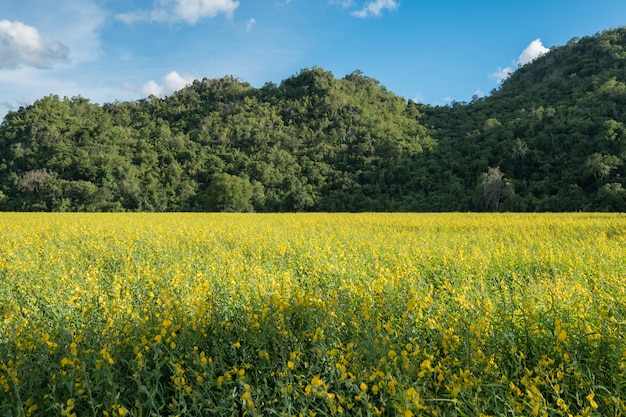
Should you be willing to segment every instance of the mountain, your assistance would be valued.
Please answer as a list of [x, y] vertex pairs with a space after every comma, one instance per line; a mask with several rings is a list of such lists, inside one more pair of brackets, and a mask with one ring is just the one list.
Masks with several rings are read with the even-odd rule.
[[[549, 53], [518, 69], [490, 96], [465, 105], [455, 105], [430, 109], [427, 123], [438, 131], [434, 136], [439, 141], [438, 162], [447, 164], [450, 177], [459, 182], [466, 191], [476, 184], [477, 174], [496, 167], [503, 174], [502, 209], [541, 211], [622, 210], [626, 205], [626, 194], [623, 162], [626, 158], [626, 113], [626, 27], [579, 39], [573, 39], [566, 45], [552, 49]], [[486, 208], [485, 191], [479, 184], [478, 195], [479, 205], [473, 208]], [[471, 206], [467, 192], [465, 207]]]
[[0, 210], [86, 211], [253, 211], [533, 211], [622, 210], [626, 205], [625, 173], [626, 145], [626, 27], [570, 41], [518, 69], [488, 96], [469, 102], [435, 107], [404, 100], [358, 70], [340, 79], [320, 68], [305, 69], [280, 83], [256, 88], [233, 77], [199, 80], [166, 98], [151, 97], [134, 102], [119, 102], [96, 105], [81, 97], [65, 98], [50, 95], [6, 116], [0, 128]]

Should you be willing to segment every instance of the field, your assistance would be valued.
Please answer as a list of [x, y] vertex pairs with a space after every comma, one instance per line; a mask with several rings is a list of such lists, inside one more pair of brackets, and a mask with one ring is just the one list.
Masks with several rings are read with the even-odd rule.
[[79, 214], [28, 214], [0, 213], [0, 416], [198, 416], [209, 415], [292, 416], [336, 415], [435, 416], [618, 416], [626, 414], [626, 217], [616, 214]]

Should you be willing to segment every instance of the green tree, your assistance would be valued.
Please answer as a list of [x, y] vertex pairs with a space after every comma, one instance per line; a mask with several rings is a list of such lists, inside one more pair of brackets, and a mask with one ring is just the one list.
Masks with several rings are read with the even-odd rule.
[[594, 178], [599, 189], [601, 181], [608, 177], [610, 173], [621, 165], [622, 161], [617, 156], [599, 153], [594, 153], [588, 157], [585, 163], [585, 166], [587, 170]]
[[214, 175], [208, 188], [207, 193], [207, 210], [212, 211], [240, 212], [247, 211], [254, 211], [251, 202], [255, 190], [248, 178], [244, 178], [226, 173], [219, 173]]
[[481, 209], [489, 211], [498, 211], [501, 203], [503, 199], [512, 195], [513, 191], [512, 184], [504, 180], [504, 173], [501, 172], [499, 167], [494, 168], [490, 167], [487, 172], [483, 173], [479, 179], [479, 198]]
[[624, 189], [621, 183], [607, 183], [602, 186], [599, 191], [597, 197], [601, 209], [607, 211], [617, 211], [621, 212], [626, 210], [626, 189]]

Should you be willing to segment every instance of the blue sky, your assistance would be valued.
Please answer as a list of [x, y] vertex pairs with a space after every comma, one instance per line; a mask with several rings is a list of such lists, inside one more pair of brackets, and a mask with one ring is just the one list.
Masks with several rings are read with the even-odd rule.
[[482, 0], [147, 0], [1, 0], [0, 5], [0, 116], [49, 94], [72, 97], [80, 95], [98, 103], [139, 99], [150, 94], [166, 96], [194, 79], [222, 77], [229, 74], [258, 88], [269, 81], [277, 83], [305, 68], [322, 67], [340, 78], [358, 69], [400, 96], [420, 102], [441, 105], [488, 94], [508, 71], [554, 46], [563, 45], [572, 38], [592, 35], [602, 30], [626, 25], [626, 2], [622, 0], [530, 0], [514, 2]]

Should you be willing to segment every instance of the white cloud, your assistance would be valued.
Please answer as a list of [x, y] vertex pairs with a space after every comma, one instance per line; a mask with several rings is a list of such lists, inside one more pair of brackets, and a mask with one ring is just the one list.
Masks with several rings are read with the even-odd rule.
[[110, 85], [122, 78], [113, 76], [113, 71], [97, 60], [103, 56], [100, 37], [102, 28], [110, 13], [98, 4], [107, 3], [100, 0], [57, 0], [53, 2], [42, 0], [0, 1], [0, 20], [2, 24], [0, 31], [0, 89], [2, 102], [0, 104], [0, 119], [10, 110], [15, 110], [50, 94], [71, 97], [80, 95], [101, 103], [118, 99], [136, 99], [137, 91], [133, 94]]
[[163, 92], [163, 88], [154, 81], [150, 80], [142, 87], [141, 92], [147, 96], [152, 95], [156, 96], [160, 96]]
[[546, 53], [550, 50], [544, 46], [539, 38], [530, 43], [527, 47], [521, 54], [518, 59], [518, 65], [522, 66], [533, 61], [533, 60]]
[[[517, 61], [512, 62], [512, 65], [519, 67], [527, 64], [545, 53], [549, 52], [549, 49], [544, 46], [539, 38], [530, 43], [523, 51], [520, 55]], [[489, 74], [489, 77], [495, 79], [499, 83], [508, 78], [514, 71], [513, 67], [509, 66], [504, 68], [500, 68], [495, 72]]]
[[[190, 23], [195, 23], [199, 18], [206, 17], [214, 17], [220, 13], [224, 13], [230, 17], [238, 7], [239, 3], [238, 1], [228, 0], [175, 0], [176, 6], [176, 11], [179, 16]], [[167, 1], [167, 3], [171, 3], [171, 1]]]
[[186, 78], [179, 75], [176, 71], [169, 72], [164, 78], [164, 82], [165, 88], [166, 93], [170, 93], [181, 89], [187, 85], [193, 83], [193, 78], [188, 77]]
[[137, 21], [151, 20], [151, 15], [149, 11], [138, 11], [134, 12], [121, 13], [116, 15], [116, 19], [120, 20], [127, 24], [131, 24]]
[[384, 9], [393, 10], [398, 9], [398, 3], [394, 0], [377, 0], [369, 2], [360, 10], [352, 12], [353, 16], [361, 18], [366, 18], [372, 16], [379, 17]]
[[151, 80], [142, 86], [141, 92], [146, 95], [156, 95], [154, 96], [168, 95], [185, 87], [193, 82], [193, 78], [189, 77], [183, 77], [175, 71], [172, 71], [163, 77], [163, 85], [158, 84], [155, 80]]
[[353, 6], [354, 2], [353, 0], [329, 0], [329, 3], [334, 4], [339, 4], [343, 9], [348, 8]]
[[499, 83], [503, 81], [509, 77], [513, 72], [514, 71], [512, 67], [506, 67], [504, 68], [498, 68], [497, 72], [491, 73], [490, 72], [489, 77], [494, 79]]
[[14, 69], [23, 66], [29, 66], [39, 68], [48, 68], [55, 64], [69, 62], [69, 48], [61, 42], [55, 41], [42, 37], [36, 28], [30, 26], [18, 21], [13, 22], [3, 19], [0, 23], [0, 69]]
[[252, 27], [256, 24], [256, 20], [254, 18], [250, 18], [246, 23], [246, 31], [251, 31]]
[[222, 13], [230, 17], [239, 6], [239, 1], [231, 0], [155, 0], [155, 7], [150, 11], [142, 10], [119, 14], [115, 17], [129, 24], [138, 21], [147, 20], [161, 22], [186, 21], [191, 24], [195, 24], [199, 20], [203, 18], [212, 18]]

